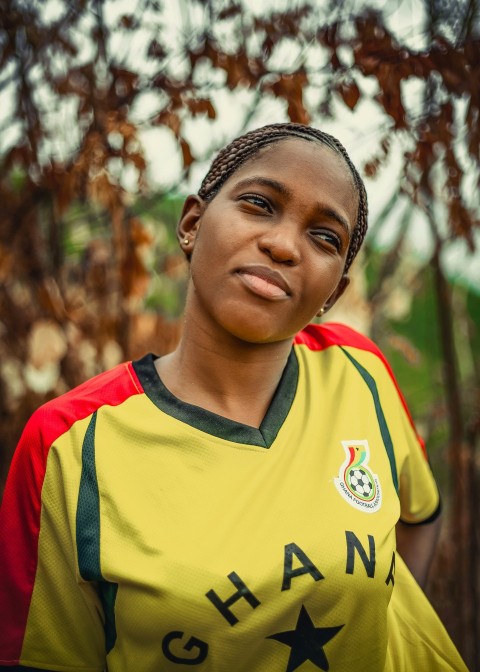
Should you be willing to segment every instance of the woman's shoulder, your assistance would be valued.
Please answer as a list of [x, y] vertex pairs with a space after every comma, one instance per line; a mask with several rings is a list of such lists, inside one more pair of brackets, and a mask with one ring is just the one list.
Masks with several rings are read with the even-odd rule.
[[[344, 324], [332, 322], [328, 322], [320, 325], [310, 324], [297, 334], [294, 340], [294, 345], [305, 345], [310, 351], [320, 351], [332, 347], [339, 347], [343, 349], [351, 361], [356, 360], [357, 370], [361, 369], [366, 375], [370, 375], [378, 381], [380, 372], [382, 381], [388, 381], [390, 389], [395, 389], [413, 427], [413, 421], [405, 399], [399, 387], [396, 377], [388, 360], [378, 346], [367, 336]], [[370, 355], [374, 356], [373, 360]]]
[[32, 415], [25, 428], [24, 433], [41, 435], [43, 442], [48, 445], [65, 432], [77, 422], [89, 417], [103, 406], [118, 406], [134, 395], [143, 393], [143, 389], [138, 379], [131, 362], [125, 362], [97, 375], [65, 393], [47, 402], [38, 408]]
[[295, 337], [294, 344], [302, 344], [313, 350], [322, 350], [332, 346], [349, 347], [371, 352], [384, 359], [382, 352], [374, 342], [365, 335], [346, 325], [341, 323], [331, 322], [320, 324], [309, 324], [300, 332]]

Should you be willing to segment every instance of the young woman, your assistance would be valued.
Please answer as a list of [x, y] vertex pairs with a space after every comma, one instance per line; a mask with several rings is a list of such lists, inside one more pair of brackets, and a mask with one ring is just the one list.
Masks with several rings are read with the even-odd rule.
[[[437, 488], [403, 400], [383, 356], [370, 340], [339, 324], [310, 325], [311, 320], [331, 308], [349, 284], [347, 273], [368, 227], [364, 184], [339, 141], [321, 131], [292, 123], [263, 127], [235, 140], [217, 156], [197, 195], [187, 198], [178, 227], [179, 242], [191, 264], [183, 335], [176, 351], [159, 359], [152, 354], [99, 376], [41, 408], [28, 423], [13, 461], [0, 514], [0, 665], [63, 671], [157, 672], [193, 669], [212, 672], [259, 672], [466, 669], [396, 551], [403, 555], [419, 581], [424, 582], [436, 540], [440, 505]], [[404, 596], [412, 597], [424, 620], [419, 630], [413, 624]]]

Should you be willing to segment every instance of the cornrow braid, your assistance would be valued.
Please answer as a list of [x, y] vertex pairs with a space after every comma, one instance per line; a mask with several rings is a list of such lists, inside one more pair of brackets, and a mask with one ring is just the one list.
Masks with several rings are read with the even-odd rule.
[[359, 199], [356, 225], [352, 234], [345, 266], [345, 273], [348, 271], [363, 242], [368, 226], [368, 210], [366, 190], [363, 181], [342, 144], [334, 137], [315, 128], [295, 123], [278, 123], [264, 126], [260, 128], [249, 132], [235, 139], [231, 143], [221, 150], [212, 163], [209, 170], [200, 187], [198, 194], [207, 203], [213, 200], [229, 177], [238, 170], [240, 166], [257, 154], [264, 147], [292, 137], [296, 137], [309, 141], [316, 141], [325, 145], [343, 157], [351, 173]]

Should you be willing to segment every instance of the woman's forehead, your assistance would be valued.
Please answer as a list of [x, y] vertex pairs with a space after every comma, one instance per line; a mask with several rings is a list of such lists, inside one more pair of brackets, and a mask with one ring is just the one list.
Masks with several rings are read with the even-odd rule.
[[281, 169], [285, 166], [284, 161], [301, 165], [305, 163], [312, 165], [318, 164], [319, 166], [332, 165], [342, 169], [354, 186], [354, 181], [350, 169], [342, 155], [327, 144], [318, 141], [300, 138], [283, 138], [262, 148], [238, 167], [231, 176], [232, 177], [241, 172], [249, 172], [250, 168], [259, 164], [267, 166], [272, 170]]
[[355, 193], [355, 201], [357, 201], [355, 182], [349, 167], [342, 155], [324, 143], [296, 138], [286, 138], [262, 148], [254, 155], [238, 167], [225, 183], [222, 188], [248, 176], [258, 174], [267, 174], [272, 177], [291, 176], [298, 182], [304, 181], [312, 186], [326, 181], [331, 184], [336, 183], [339, 188], [346, 188], [351, 198]]

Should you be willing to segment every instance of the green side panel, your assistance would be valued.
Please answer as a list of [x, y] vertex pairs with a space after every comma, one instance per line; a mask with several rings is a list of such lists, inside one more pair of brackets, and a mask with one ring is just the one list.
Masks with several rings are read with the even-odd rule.
[[99, 496], [96, 472], [95, 457], [95, 432], [97, 413], [95, 412], [92, 416], [85, 435], [82, 448], [82, 468], [76, 518], [76, 535], [79, 570], [83, 579], [89, 581], [97, 581], [102, 580], [100, 566], [100, 517]]
[[115, 614], [115, 602], [119, 584], [105, 581], [99, 582], [99, 593], [104, 612], [105, 622], [105, 637], [106, 653], [108, 654], [113, 648], [115, 644], [117, 635], [116, 631]]
[[389, 460], [393, 483], [395, 487], [397, 494], [399, 490], [397, 470], [393, 444], [391, 437], [383, 411], [376, 383], [374, 379], [368, 371], [352, 356], [342, 348], [341, 349], [360, 374], [368, 387], [372, 396], [381, 434], [387, 454]]
[[107, 653], [114, 647], [116, 637], [115, 614], [114, 610], [118, 584], [105, 581], [101, 574], [100, 557], [100, 513], [99, 496], [95, 460], [95, 431], [97, 416], [96, 411], [92, 416], [85, 435], [82, 448], [82, 468], [76, 515], [76, 536], [79, 572], [84, 580], [98, 583], [99, 596], [104, 610], [106, 647]]

